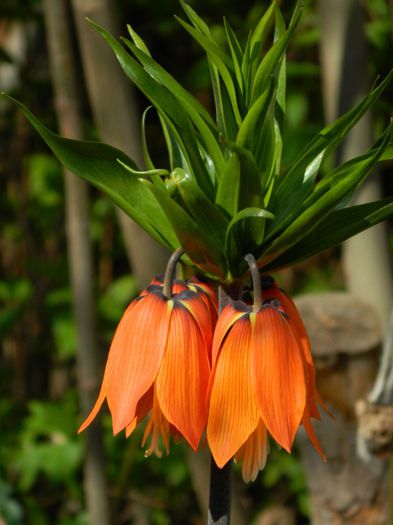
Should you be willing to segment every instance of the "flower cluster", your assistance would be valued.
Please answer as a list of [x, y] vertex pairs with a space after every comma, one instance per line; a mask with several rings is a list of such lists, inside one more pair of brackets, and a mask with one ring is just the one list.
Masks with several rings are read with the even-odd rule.
[[254, 305], [241, 301], [231, 301], [218, 316], [216, 294], [210, 286], [193, 278], [187, 281], [177, 280], [170, 282], [169, 294], [163, 279], [157, 278], [128, 306], [116, 330], [109, 353], [101, 389], [95, 405], [79, 431], [84, 430], [96, 416], [106, 398], [111, 413], [114, 435], [125, 429], [127, 438], [141, 421], [149, 415], [142, 443], [143, 447], [150, 438], [145, 455], [162, 455], [161, 443], [168, 454], [170, 437], [183, 438], [196, 451], [204, 431], [215, 462], [220, 468], [233, 458], [242, 462], [242, 474], [245, 481], [253, 481], [266, 462], [269, 435], [289, 453], [296, 433], [301, 423], [319, 454], [324, 456], [310, 422], [311, 418], [319, 418], [314, 369], [306, 330], [293, 302], [276, 284], [270, 276], [261, 276], [262, 294], [254, 289]]

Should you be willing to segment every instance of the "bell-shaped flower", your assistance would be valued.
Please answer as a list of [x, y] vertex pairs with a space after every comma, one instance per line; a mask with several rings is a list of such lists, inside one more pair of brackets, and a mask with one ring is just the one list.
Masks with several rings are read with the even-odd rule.
[[216, 463], [221, 469], [232, 458], [243, 462], [242, 473], [245, 481], [253, 481], [265, 464], [268, 451], [268, 435], [290, 453], [297, 429], [303, 423], [316, 449], [324, 457], [310, 422], [310, 417], [319, 417], [315, 402], [316, 397], [314, 369], [309, 349], [303, 341], [304, 334], [300, 328], [304, 326], [291, 299], [280, 302], [274, 296], [257, 308], [248, 305], [241, 301], [235, 301], [226, 306], [218, 320], [214, 336], [212, 354], [212, 373], [208, 389], [209, 407], [209, 416], [207, 428], [207, 439]]
[[150, 414], [142, 445], [152, 436], [146, 455], [154, 453], [161, 455], [159, 440], [161, 436], [165, 450], [169, 452], [169, 439], [171, 434], [183, 438], [196, 450], [207, 423], [206, 393], [210, 371], [212, 333], [217, 314], [214, 294], [204, 283], [179, 281], [173, 282], [171, 298], [164, 295], [164, 288], [161, 279], [157, 279], [128, 306], [116, 330], [110, 349], [99, 396], [90, 414], [78, 431], [84, 430], [96, 416], [102, 404], [106, 398], [112, 417], [113, 434], [125, 429], [127, 438], [140, 421]]

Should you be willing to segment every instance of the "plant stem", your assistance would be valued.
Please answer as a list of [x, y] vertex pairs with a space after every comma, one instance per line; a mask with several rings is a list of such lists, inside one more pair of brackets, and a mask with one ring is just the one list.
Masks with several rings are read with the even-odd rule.
[[[208, 511], [208, 525], [229, 525], [230, 521], [231, 499], [231, 483], [232, 461], [229, 461], [221, 470], [216, 464], [213, 457], [211, 459], [210, 482], [209, 508]], [[219, 301], [218, 308], [219, 315], [230, 300], [230, 298], [220, 285], [218, 292]]]
[[174, 251], [169, 260], [166, 269], [164, 278], [163, 289], [163, 295], [168, 299], [172, 297], [172, 288], [173, 282], [175, 275], [176, 266], [180, 257], [184, 253], [182, 248], [178, 248], [178, 249]]
[[248, 254], [244, 258], [248, 264], [252, 278], [253, 284], [253, 294], [254, 298], [253, 307], [253, 311], [256, 312], [259, 310], [262, 304], [261, 281], [258, 267], [255, 259], [252, 254]]
[[208, 525], [229, 525], [230, 521], [231, 497], [231, 483], [232, 461], [229, 461], [222, 469], [218, 468], [212, 456], [211, 461], [210, 484], [210, 491], [208, 517]]

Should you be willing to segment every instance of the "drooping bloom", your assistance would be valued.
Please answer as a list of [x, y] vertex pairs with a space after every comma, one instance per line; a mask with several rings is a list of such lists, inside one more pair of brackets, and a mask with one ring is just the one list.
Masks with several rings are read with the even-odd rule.
[[175, 281], [172, 286], [172, 297], [164, 296], [162, 281], [156, 278], [127, 308], [116, 330], [110, 349], [99, 396], [90, 414], [80, 428], [79, 432], [85, 429], [97, 414], [102, 404], [106, 398], [112, 416], [113, 434], [125, 429], [127, 437], [132, 433], [138, 423], [150, 413], [142, 443], [143, 447], [150, 435], [151, 439], [146, 455], [153, 453], [161, 457], [160, 437], [168, 454], [170, 434], [183, 438], [196, 450], [207, 422], [206, 392], [210, 371], [210, 353], [213, 329], [216, 319], [216, 306], [214, 294], [205, 284], [197, 282]]
[[316, 395], [314, 370], [305, 330], [295, 306], [288, 297], [280, 297], [282, 293], [276, 286], [271, 295], [257, 310], [241, 301], [236, 301], [226, 306], [218, 320], [213, 340], [212, 357], [212, 373], [209, 385], [209, 416], [207, 430], [207, 439], [216, 463], [221, 469], [231, 458], [243, 462], [242, 473], [245, 481], [253, 481], [265, 464], [268, 451], [268, 434], [289, 453], [298, 427], [303, 423], [316, 449], [324, 457], [310, 422], [310, 417], [320, 417], [315, 404]]

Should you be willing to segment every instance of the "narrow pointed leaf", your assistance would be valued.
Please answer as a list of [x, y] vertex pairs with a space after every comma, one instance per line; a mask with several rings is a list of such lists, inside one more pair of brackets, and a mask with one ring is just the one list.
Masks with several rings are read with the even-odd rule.
[[222, 170], [224, 160], [217, 138], [215, 131], [215, 124], [208, 113], [202, 105], [189, 93], [163, 68], [151, 58], [142, 52], [127, 39], [123, 39], [124, 41], [141, 63], [148, 74], [152, 76], [157, 82], [161, 84], [171, 92], [182, 106], [200, 133], [206, 148], [208, 150], [213, 161], [216, 166], [218, 174]]
[[145, 43], [142, 39], [135, 31], [132, 27], [132, 26], [128, 24], [127, 27], [129, 33], [135, 45], [145, 54], [151, 57], [150, 51]]
[[265, 56], [259, 66], [255, 74], [253, 86], [252, 100], [256, 100], [258, 97], [264, 90], [270, 80], [271, 75], [278, 75], [280, 65], [290, 39], [300, 20], [301, 14], [301, 10], [300, 3], [298, 3], [295, 10], [293, 17], [287, 31], [274, 43]]
[[257, 98], [248, 111], [240, 127], [237, 135], [236, 142], [239, 146], [245, 147], [253, 150], [252, 146], [254, 145], [258, 138], [258, 134], [256, 130], [260, 129], [265, 118], [270, 105], [274, 96], [275, 86], [275, 81], [272, 79], [269, 87]]
[[195, 131], [187, 114], [178, 103], [176, 99], [167, 89], [156, 82], [152, 82], [152, 78], [134, 58], [130, 56], [122, 46], [103, 28], [97, 24], [89, 21], [94, 28], [101, 34], [111, 47], [125, 73], [150, 100], [159, 111], [165, 112], [179, 131], [181, 130], [182, 143], [184, 144], [185, 153], [189, 156], [190, 162], [194, 168], [200, 184], [207, 191], [211, 191], [211, 184], [199, 154], [195, 135]]
[[[389, 83], [393, 75], [393, 71], [355, 107], [321, 130], [306, 146], [295, 160], [281, 176], [273, 195], [271, 203], [272, 209], [277, 218], [277, 223], [281, 227], [288, 223], [288, 210], [296, 208], [312, 190], [321, 163], [332, 150], [336, 148], [356, 123], [375, 102]], [[268, 232], [273, 234], [276, 228], [274, 227], [272, 232]], [[285, 202], [285, 207], [281, 204]]]
[[238, 208], [240, 185], [240, 173], [241, 167], [239, 158], [237, 154], [232, 152], [230, 154], [221, 178], [218, 184], [216, 199], [216, 205], [227, 212], [230, 217], [234, 216], [237, 212]]
[[169, 248], [174, 250], [179, 244], [175, 235], [173, 229], [157, 201], [142, 183], [119, 164], [118, 159], [130, 166], [136, 166], [130, 158], [122, 152], [108, 145], [96, 142], [79, 141], [60, 137], [49, 130], [24, 106], [16, 100], [8, 96], [11, 101], [18, 106], [49, 147], [67, 169], [98, 188], [105, 193], [146, 231], [157, 240]]
[[266, 270], [271, 270], [280, 268], [294, 264], [334, 246], [363, 231], [374, 225], [379, 223], [389, 218], [393, 217], [393, 198], [388, 198], [382, 200], [337, 210], [328, 215], [311, 233], [307, 235], [291, 248], [285, 252], [271, 263], [266, 266]]
[[[380, 146], [377, 150], [371, 150], [373, 154], [364, 155], [359, 162], [350, 161], [341, 167], [342, 174], [345, 175], [341, 179], [339, 170], [336, 176], [330, 187], [318, 200], [310, 199], [312, 203], [308, 207], [306, 202], [304, 206], [305, 210], [273, 241], [260, 260], [261, 265], [266, 265], [298, 242], [310, 232], [338, 205], [345, 199], [352, 195], [358, 186], [372, 170], [381, 155], [391, 139], [391, 130], [389, 126], [384, 135], [384, 138]], [[352, 169], [348, 170], [347, 164], [349, 163]]]
[[226, 250], [232, 263], [237, 263], [235, 267], [239, 267], [239, 260], [244, 259], [244, 254], [252, 252], [256, 247], [262, 243], [264, 234], [266, 219], [274, 220], [274, 216], [266, 210], [259, 208], [250, 208], [243, 209], [236, 214], [230, 222], [226, 231], [225, 242]]
[[225, 274], [226, 268], [225, 258], [215, 244], [214, 238], [201, 229], [199, 225], [175, 200], [170, 197], [166, 191], [146, 180], [141, 182], [150, 190], [160, 204], [164, 212], [171, 224], [180, 244], [183, 248], [194, 264], [202, 269], [213, 277], [222, 279]]
[[224, 239], [225, 241], [225, 234], [228, 225], [228, 221], [215, 205], [208, 199], [195, 182], [190, 174], [184, 170], [176, 169], [171, 176], [183, 201], [184, 206], [203, 231], [211, 237], [216, 247], [223, 253], [225, 252]]
[[239, 43], [236, 36], [231, 27], [224, 16], [224, 24], [226, 35], [230, 50], [232, 58], [233, 65], [236, 77], [240, 92], [243, 92], [244, 83], [243, 80], [241, 68], [242, 58], [242, 51]]
[[180, 0], [180, 3], [183, 9], [194, 26], [197, 30], [198, 29], [202, 34], [211, 36], [210, 30], [206, 23], [204, 21], [191, 7], [191, 6], [182, 0]]
[[229, 58], [217, 45], [213, 40], [201, 34], [186, 22], [179, 18], [176, 18], [179, 22], [191, 35], [205, 51], [207, 53], [208, 57], [215, 65], [226, 87], [237, 123], [240, 124], [241, 120], [237, 99], [236, 92], [232, 77], [233, 67]]
[[146, 137], [146, 120], [147, 114], [152, 107], [151, 105], [144, 110], [141, 121], [141, 142], [143, 158], [147, 169], [151, 170], [155, 168], [154, 164], [151, 158], [149, 153], [148, 148]]
[[255, 28], [251, 35], [250, 42], [250, 49], [252, 58], [259, 56], [261, 52], [266, 36], [270, 24], [272, 19], [273, 14], [276, 9], [276, 0], [274, 0], [268, 8]]

